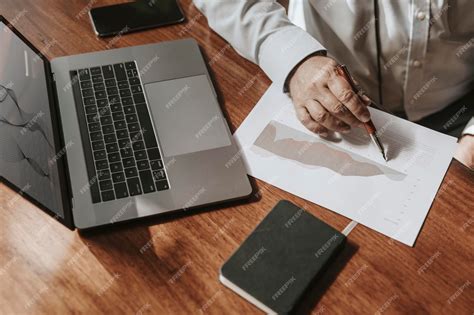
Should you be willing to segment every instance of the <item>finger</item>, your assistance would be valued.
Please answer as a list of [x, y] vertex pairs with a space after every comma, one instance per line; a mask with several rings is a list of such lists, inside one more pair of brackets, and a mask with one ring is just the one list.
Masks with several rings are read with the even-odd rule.
[[327, 88], [321, 90], [317, 98], [321, 105], [327, 109], [332, 115], [343, 121], [347, 124], [351, 126], [360, 126], [361, 124], [360, 120], [356, 118], [348, 108], [341, 103], [331, 91]]
[[350, 84], [343, 78], [335, 74], [328, 82], [328, 86], [330, 91], [335, 95], [337, 99], [349, 109], [356, 118], [363, 122], [368, 122], [370, 119], [370, 114], [365, 104], [353, 90]]
[[330, 130], [335, 131], [346, 133], [350, 131], [350, 126], [334, 116], [323, 107], [318, 101], [314, 100], [308, 100], [306, 103], [306, 107], [313, 120]]
[[313, 132], [325, 137], [328, 136], [329, 132], [328, 129], [313, 120], [307, 109], [303, 106], [296, 106], [295, 108], [297, 117], [306, 128], [312, 132]]

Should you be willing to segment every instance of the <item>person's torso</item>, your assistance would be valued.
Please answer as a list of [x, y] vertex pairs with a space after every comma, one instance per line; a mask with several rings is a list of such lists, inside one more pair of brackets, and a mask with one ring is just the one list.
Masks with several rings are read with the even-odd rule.
[[[325, 46], [329, 54], [341, 63], [345, 63], [363, 88], [376, 100], [382, 100], [384, 109], [395, 113], [406, 112], [410, 120], [417, 120], [441, 109], [462, 96], [473, 88], [474, 68], [474, 20], [472, 16], [474, 9], [474, 0], [406, 0], [378, 1], [378, 14], [376, 14], [374, 1], [346, 0], [294, 0], [292, 7], [296, 10], [301, 10], [304, 21], [296, 21]], [[382, 96], [379, 96], [379, 74], [382, 82]]]

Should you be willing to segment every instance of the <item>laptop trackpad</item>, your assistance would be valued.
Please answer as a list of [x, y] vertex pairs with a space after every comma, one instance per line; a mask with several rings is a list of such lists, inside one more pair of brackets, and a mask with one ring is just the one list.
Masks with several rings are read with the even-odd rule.
[[231, 144], [228, 132], [218, 104], [206, 75], [195, 76], [146, 84], [145, 89], [156, 130], [162, 146], [163, 154], [167, 157], [185, 154], [227, 146]]

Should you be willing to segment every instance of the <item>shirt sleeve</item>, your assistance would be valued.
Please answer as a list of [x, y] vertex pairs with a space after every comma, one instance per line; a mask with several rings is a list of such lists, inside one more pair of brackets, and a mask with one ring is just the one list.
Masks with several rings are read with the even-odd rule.
[[257, 63], [268, 76], [279, 88], [283, 89], [285, 80], [296, 65], [307, 56], [316, 52], [325, 51], [324, 47], [314, 38], [305, 31], [290, 22], [283, 7], [274, 0], [267, 1], [251, 0], [242, 1], [224, 0], [193, 0], [198, 9], [207, 17], [209, 26], [231, 44], [239, 54], [255, 63]]
[[473, 135], [474, 137], [474, 117], [471, 117], [470, 121], [468, 123], [464, 129], [462, 133], [463, 137], [465, 135]]

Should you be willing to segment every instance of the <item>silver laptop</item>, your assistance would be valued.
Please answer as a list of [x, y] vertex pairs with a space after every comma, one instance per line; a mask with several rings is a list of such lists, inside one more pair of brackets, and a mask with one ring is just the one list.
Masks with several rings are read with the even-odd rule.
[[60, 221], [72, 228], [84, 229], [182, 209], [186, 210], [196, 207], [246, 197], [252, 191], [241, 156], [222, 113], [205, 63], [196, 42], [189, 39], [56, 58], [50, 62], [5, 20], [0, 18], [0, 33], [0, 168], [2, 180], [55, 216]]

